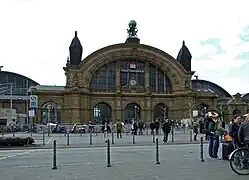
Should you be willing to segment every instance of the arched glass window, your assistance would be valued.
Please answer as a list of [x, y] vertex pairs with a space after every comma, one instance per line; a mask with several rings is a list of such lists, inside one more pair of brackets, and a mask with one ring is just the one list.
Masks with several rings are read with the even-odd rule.
[[112, 62], [112, 63], [107, 64], [102, 67], [96, 72], [92, 78], [90, 86], [92, 91], [104, 91], [114, 92], [116, 89], [116, 62]]
[[120, 82], [121, 88], [126, 88], [130, 86], [137, 87], [144, 87], [145, 79], [144, 73], [144, 69], [145, 65], [144, 62], [136, 60], [124, 60], [120, 61]]
[[150, 63], [149, 66], [149, 78], [150, 88], [152, 92], [161, 93], [172, 93], [172, 85], [170, 81], [170, 80], [165, 72], [164, 72], [159, 68]]

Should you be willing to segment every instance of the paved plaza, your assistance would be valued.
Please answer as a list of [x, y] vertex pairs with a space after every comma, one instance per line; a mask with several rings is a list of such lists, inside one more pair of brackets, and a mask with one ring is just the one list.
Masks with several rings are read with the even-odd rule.
[[[155, 156], [155, 146], [111, 147], [111, 167], [106, 167], [106, 147], [84, 148], [63, 148], [57, 150], [57, 170], [52, 170], [52, 149], [20, 150], [7, 150], [0, 151], [0, 173], [1, 179], [8, 180], [25, 180], [29, 179], [38, 180], [43, 180], [47, 179], [56, 180], [72, 180], [76, 179], [93, 180], [148, 180], [146, 179], [155, 180], [208, 180], [212, 179], [227, 180], [233, 180], [235, 179], [244, 180], [249, 178], [246, 176], [238, 176], [232, 172], [227, 161], [219, 160], [211, 160], [207, 158], [207, 154], [205, 152], [205, 162], [200, 162], [199, 157], [199, 145], [195, 144], [189, 144], [183, 145], [160, 146], [160, 165], [156, 165]], [[204, 146], [205, 150], [207, 147], [205, 144]]]
[[[90, 145], [90, 135], [89, 133], [81, 134], [71, 134], [70, 132], [69, 137], [69, 146], [72, 147], [101, 147], [106, 146], [104, 135], [103, 133], [92, 133], [92, 145]], [[48, 147], [52, 147], [52, 144], [53, 140], [56, 140], [59, 147], [67, 147], [68, 140], [68, 136], [65, 134], [51, 134], [48, 136], [47, 132], [44, 137], [44, 141], [46, 146]], [[188, 131], [187, 130], [185, 134], [181, 131], [175, 131], [173, 141], [175, 142], [172, 142], [172, 134], [169, 134], [168, 143], [169, 144], [182, 144], [195, 143], [199, 143], [199, 141], [194, 141], [190, 142], [190, 132]], [[129, 133], [123, 133], [123, 137], [117, 140], [116, 133], [113, 134], [114, 139], [114, 143], [113, 146], [134, 146], [133, 141], [133, 136]], [[146, 133], [143, 135], [136, 135], [134, 139], [135, 139], [135, 145], [139, 146], [143, 145], [144, 146], [153, 144], [153, 136], [151, 135], [146, 135]], [[33, 132], [32, 137], [34, 138], [37, 145], [42, 145], [43, 143], [43, 134], [34, 134]], [[16, 133], [15, 136], [18, 137], [26, 137], [30, 136], [30, 133]], [[163, 144], [163, 134], [157, 136], [154, 136], [159, 138], [159, 144]], [[112, 139], [112, 135], [110, 132], [107, 136], [111, 139]], [[5, 137], [10, 136], [12, 136], [12, 134], [6, 134]], [[199, 135], [198, 140], [201, 139]], [[193, 136], [192, 135], [192, 140], [193, 140]]]

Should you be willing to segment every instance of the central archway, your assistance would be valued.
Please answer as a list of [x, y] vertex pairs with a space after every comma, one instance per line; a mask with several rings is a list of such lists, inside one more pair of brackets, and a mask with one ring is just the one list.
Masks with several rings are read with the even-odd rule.
[[129, 103], [129, 105], [128, 103], [124, 109], [124, 119], [125, 123], [131, 123], [132, 121], [132, 119], [139, 120], [140, 120], [141, 116], [141, 107], [136, 103]]
[[161, 103], [160, 103], [156, 105], [153, 110], [154, 118], [154, 120], [157, 119], [162, 122], [164, 119], [168, 119], [168, 108], [165, 104]]
[[94, 123], [99, 124], [103, 123], [102, 122], [102, 121], [107, 120], [111, 120], [111, 112], [112, 110], [110, 105], [104, 102], [103, 102], [96, 104], [93, 108], [93, 117]]

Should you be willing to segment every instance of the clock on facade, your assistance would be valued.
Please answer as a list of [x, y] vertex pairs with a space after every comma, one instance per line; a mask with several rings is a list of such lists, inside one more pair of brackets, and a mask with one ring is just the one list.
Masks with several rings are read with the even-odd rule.
[[130, 84], [134, 86], [137, 84], [136, 80], [132, 79], [131, 81], [130, 79]]

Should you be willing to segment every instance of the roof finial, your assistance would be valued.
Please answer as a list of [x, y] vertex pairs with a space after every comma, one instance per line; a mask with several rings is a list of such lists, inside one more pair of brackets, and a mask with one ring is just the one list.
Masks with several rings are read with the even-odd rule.
[[185, 42], [184, 39], [182, 45], [185, 45]]
[[75, 37], [77, 37], [77, 31], [75, 31]]

